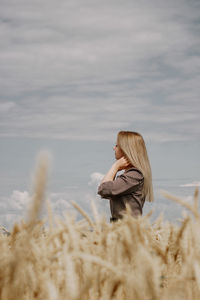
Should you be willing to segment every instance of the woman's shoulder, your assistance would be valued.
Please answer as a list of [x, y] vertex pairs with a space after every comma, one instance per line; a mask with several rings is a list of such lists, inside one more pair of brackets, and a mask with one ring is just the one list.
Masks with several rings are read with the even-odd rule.
[[125, 169], [124, 175], [137, 177], [137, 178], [141, 180], [144, 179], [143, 173], [138, 169], [134, 167], [132, 167], [130, 168], [126, 170]]

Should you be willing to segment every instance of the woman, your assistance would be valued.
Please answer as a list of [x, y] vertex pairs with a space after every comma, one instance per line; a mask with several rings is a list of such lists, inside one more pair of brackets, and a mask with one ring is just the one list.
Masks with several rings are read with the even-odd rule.
[[[112, 218], [109, 220], [116, 221], [122, 218], [126, 210], [128, 204], [131, 210], [131, 214], [135, 217], [142, 215], [142, 210], [145, 200], [149, 201], [153, 201], [153, 196], [152, 177], [150, 165], [144, 140], [140, 134], [136, 132], [124, 131], [119, 131], [117, 138], [117, 143], [114, 148], [116, 161], [115, 162], [104, 177], [98, 189], [98, 193], [103, 198], [109, 199]], [[123, 170], [125, 172], [115, 178], [117, 172]]]

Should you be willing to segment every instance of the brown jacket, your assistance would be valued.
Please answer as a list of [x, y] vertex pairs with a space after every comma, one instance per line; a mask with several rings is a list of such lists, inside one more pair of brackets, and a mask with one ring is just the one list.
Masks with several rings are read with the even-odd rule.
[[142, 173], [136, 168], [132, 167], [124, 172], [124, 173], [116, 177], [115, 181], [108, 181], [101, 184], [98, 189], [98, 194], [103, 198], [110, 199], [110, 207], [112, 218], [117, 219], [122, 218], [121, 213], [126, 210], [126, 203], [130, 206], [133, 216], [137, 216], [142, 214], [142, 210], [145, 200], [142, 193], [144, 184], [144, 178]]

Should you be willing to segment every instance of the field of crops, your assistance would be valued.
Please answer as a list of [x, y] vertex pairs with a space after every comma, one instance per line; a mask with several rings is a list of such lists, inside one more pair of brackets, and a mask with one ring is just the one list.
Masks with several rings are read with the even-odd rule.
[[99, 216], [94, 206], [94, 216], [92, 220], [77, 204], [73, 204], [83, 217], [78, 223], [72, 215], [67, 215], [63, 220], [52, 215], [50, 205], [48, 205], [48, 226], [44, 225], [45, 221], [39, 219], [41, 206], [45, 199], [45, 188], [47, 169], [46, 161], [41, 161], [36, 173], [36, 179], [33, 198], [26, 221], [14, 225], [10, 234], [0, 233], [0, 300], [7, 300], [15, 299], [25, 300], [39, 299], [44, 300], [70, 299], [99, 300], [116, 299], [120, 300], [127, 299], [167, 299], [200, 299], [200, 215], [198, 211], [198, 189], [194, 194], [194, 201], [192, 205], [185, 203], [181, 200], [166, 194], [165, 196], [179, 203], [190, 211], [190, 215], [185, 214], [180, 222], [180, 226], [164, 222], [160, 216], [152, 225], [149, 220], [149, 215], [142, 218], [135, 219], [128, 215], [121, 221], [109, 224]]

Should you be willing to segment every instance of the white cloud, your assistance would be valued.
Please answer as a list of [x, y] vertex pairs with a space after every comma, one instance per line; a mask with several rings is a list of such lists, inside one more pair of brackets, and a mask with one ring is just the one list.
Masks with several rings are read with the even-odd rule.
[[[77, 215], [80, 219], [80, 214], [74, 209], [71, 203], [73, 201], [79, 204], [85, 211], [91, 215], [91, 201], [92, 199], [101, 212], [105, 212], [104, 206], [109, 204], [100, 202], [98, 198], [94, 192], [89, 189], [83, 190], [78, 190], [72, 186], [65, 188], [65, 192], [60, 193], [56, 192], [50, 193], [47, 196], [47, 198], [50, 203], [50, 207], [52, 208], [53, 215], [62, 217], [67, 213], [71, 213]], [[10, 196], [5, 197], [0, 197], [0, 225], [10, 229], [14, 223], [26, 218], [29, 206], [32, 200], [30, 194], [26, 191], [22, 191], [14, 190]], [[46, 216], [47, 210], [46, 206], [42, 213], [42, 217]]]
[[[198, 139], [199, 135], [200, 122], [198, 117], [200, 112], [199, 95], [199, 73], [200, 57], [197, 50], [200, 46], [198, 25], [197, 20], [199, 16], [199, 4], [195, 1], [190, 2], [177, 0], [164, 2], [150, 1], [135, 2], [127, 0], [123, 1], [90, 1], [64, 1], [46, 0], [42, 2], [34, 0], [30, 1], [21, 0], [16, 3], [11, 1], [2, 1], [0, 16], [0, 38], [5, 41], [0, 47], [0, 60], [1, 66], [0, 81], [1, 99], [5, 99], [0, 109], [5, 112], [0, 121], [0, 136], [14, 136], [43, 137], [69, 139], [110, 140], [120, 128], [140, 130], [146, 135], [152, 134], [156, 141]], [[185, 127], [190, 128], [190, 135], [185, 134]]]
[[192, 204], [194, 200], [193, 196], [185, 196], [187, 197], [183, 197], [183, 201], [184, 200], [189, 203]]
[[180, 187], [200, 187], [200, 182], [196, 181], [193, 181], [195, 182], [185, 184], [181, 184]]
[[14, 190], [10, 196], [6, 198], [7, 197], [3, 197], [0, 202], [1, 212], [1, 213], [6, 211], [9, 212], [19, 212], [20, 214], [24, 212], [27, 208], [31, 200], [31, 198], [28, 192], [26, 191], [22, 191]]
[[90, 182], [89, 180], [88, 185], [92, 186], [95, 185], [93, 186], [99, 185], [104, 176], [104, 175], [98, 172], [95, 172], [91, 174], [90, 177]]
[[0, 224], [10, 229], [12, 225], [20, 220], [24, 218], [28, 208], [28, 206], [31, 200], [31, 198], [28, 192], [26, 191], [22, 191], [14, 190], [10, 196], [8, 197], [1, 197], [0, 200]]
[[[48, 193], [47, 198], [50, 202], [54, 216], [56, 215], [61, 217], [67, 213], [74, 214], [78, 217], [78, 219], [83, 217], [71, 206], [71, 201], [75, 202], [93, 218], [93, 213], [91, 207], [91, 200], [93, 201], [100, 215], [104, 215], [109, 221], [110, 214], [109, 201], [105, 199], [101, 199], [96, 193], [96, 187], [104, 174], [93, 172], [90, 177], [90, 185], [84, 189], [74, 189], [73, 187], [65, 189], [65, 191], [59, 193], [57, 192]], [[10, 229], [15, 222], [17, 222], [26, 217], [27, 209], [31, 200], [30, 194], [26, 191], [14, 190], [9, 197], [0, 197], [0, 225]], [[180, 205], [176, 204], [172, 201], [163, 198], [159, 192], [161, 183], [154, 189], [155, 199], [154, 203], [145, 203], [144, 208], [144, 216], [151, 210], [153, 210], [153, 219], [159, 216], [161, 212], [163, 212], [165, 219], [175, 222], [181, 217], [181, 213], [183, 209]], [[187, 202], [192, 203], [193, 197], [187, 194], [184, 196], [179, 196]], [[95, 191], [93, 191], [93, 187], [95, 187]], [[44, 212], [46, 215], [46, 207]]]
[[2, 102], [2, 104], [0, 101], [0, 113], [4, 113], [8, 111], [15, 106], [15, 103], [10, 101], [6, 102]]
[[27, 208], [31, 200], [31, 198], [28, 192], [27, 191], [23, 191], [23, 192], [15, 190], [12, 194], [10, 198], [9, 205], [11, 209], [22, 210], [28, 209]]

